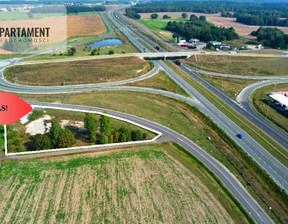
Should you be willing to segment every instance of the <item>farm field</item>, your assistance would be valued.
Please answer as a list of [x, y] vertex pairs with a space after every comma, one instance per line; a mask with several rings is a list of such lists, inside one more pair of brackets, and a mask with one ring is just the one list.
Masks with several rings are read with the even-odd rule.
[[204, 55], [200, 55], [196, 57], [191, 57], [185, 61], [190, 65], [204, 70], [217, 72], [226, 74], [230, 74], [250, 76], [288, 76], [288, 58], [276, 58], [274, 57], [268, 58], [237, 56], [226, 56]]
[[275, 124], [287, 133], [288, 133], [288, 117], [280, 112], [276, 109], [270, 106], [269, 105], [267, 101], [268, 99], [268, 94], [272, 92], [276, 92], [287, 91], [288, 89], [288, 85], [287, 83], [285, 84], [280, 84], [267, 86], [260, 88], [253, 92], [250, 99], [252, 104], [253, 105], [255, 110], [259, 112], [261, 115]]
[[180, 21], [185, 22], [189, 21], [186, 19], [178, 18], [162, 19], [162, 16], [159, 16], [158, 19], [148, 19], [148, 18], [137, 20], [146, 26], [150, 29], [159, 31], [160, 30], [164, 30], [166, 26], [169, 21], [175, 21], [179, 22]]
[[[86, 36], [92, 36], [92, 38], [106, 32], [106, 28], [100, 16], [95, 14], [89, 14], [87, 15], [59, 16], [41, 18], [39, 19], [17, 20], [7, 21], [0, 21], [0, 27], [21, 27], [26, 28], [30, 26], [41, 27], [50, 27], [49, 34], [49, 39], [47, 38], [46, 43], [38, 41], [37, 42], [33, 42], [33, 46], [37, 46], [39, 48], [52, 47], [56, 47], [63, 41], [67, 40], [67, 38], [77, 36], [82, 38], [79, 39], [84, 40]], [[6, 54], [11, 53], [0, 49], [0, 54]], [[0, 47], [3, 46], [3, 42], [1, 42]]]
[[67, 26], [68, 30], [67, 33], [68, 37], [74, 36], [91, 35], [99, 35], [105, 32], [106, 32], [106, 28], [101, 18], [98, 14], [89, 14], [87, 15], [83, 14], [85, 15], [68, 16], [67, 19]]
[[131, 57], [127, 58], [100, 59], [94, 60], [83, 60], [70, 62], [48, 63], [10, 67], [5, 70], [5, 78], [13, 83], [16, 73], [20, 84], [31, 85], [57, 85], [61, 85], [65, 80], [65, 85], [80, 84], [96, 83], [117, 81], [135, 77], [145, 74], [150, 70], [150, 63], [147, 62], [136, 57]]
[[[242, 154], [232, 146], [228, 145], [219, 135], [219, 133], [210, 127], [214, 126], [193, 108], [182, 102], [169, 98], [151, 94], [117, 91], [119, 92], [99, 92], [76, 94], [46, 95], [29, 95], [17, 94], [21, 98], [29, 101], [54, 102], [76, 105], [84, 105], [105, 108], [119, 111], [142, 117], [166, 126], [182, 134], [194, 142], [205, 150], [211, 155], [218, 160], [235, 175], [235, 176], [266, 211], [275, 220], [288, 220], [286, 203], [278, 192], [276, 193], [264, 177], [259, 176], [257, 169], [253, 166], [246, 166], [247, 162], [253, 164], [251, 160], [247, 161], [247, 157]], [[266, 205], [271, 205], [278, 214], [272, 213]], [[207, 136], [211, 137], [211, 141], [207, 140]], [[274, 156], [280, 160], [283, 157]], [[149, 107], [143, 107], [143, 105], [149, 105]]]
[[104, 151], [95, 153], [19, 161], [6, 161], [0, 168], [1, 207], [0, 218], [1, 224], [14, 222], [19, 223], [29, 222], [42, 223], [69, 223], [73, 222], [80, 223], [100, 223], [104, 222], [115, 223], [165, 223], [169, 222], [176, 223], [249, 223], [234, 202], [227, 195], [206, 169], [194, 159], [171, 144], [163, 144], [159, 145], [141, 146], [135, 148], [127, 148], [110, 151]]
[[[261, 26], [251, 26], [239, 23], [236, 22], [236, 18], [220, 17], [220, 13], [216, 14], [212, 14], [196, 13], [187, 12], [188, 17], [187, 18], [189, 19], [192, 13], [198, 17], [202, 15], [206, 16], [208, 22], [210, 22], [217, 26], [222, 26], [227, 28], [232, 27], [234, 27], [235, 31], [241, 36], [252, 39], [256, 38], [250, 35], [251, 31], [255, 31]], [[165, 14], [169, 16], [171, 16], [171, 18], [182, 18], [182, 12], [161, 12], [157, 13], [159, 16], [159, 18], [162, 18]], [[152, 13], [138, 13], [141, 15], [141, 19], [146, 19], [150, 18], [151, 14]], [[280, 29], [285, 33], [288, 33], [288, 27], [276, 27]]]
[[179, 18], [161, 19], [163, 17], [158, 17], [158, 19], [149, 19], [150, 17], [146, 19], [143, 19], [137, 20], [141, 23], [153, 31], [158, 35], [165, 40], [169, 42], [173, 42], [174, 41], [173, 34], [172, 32], [165, 30], [165, 28], [168, 22], [171, 21], [179, 21], [186, 22], [187, 20], [188, 19]]

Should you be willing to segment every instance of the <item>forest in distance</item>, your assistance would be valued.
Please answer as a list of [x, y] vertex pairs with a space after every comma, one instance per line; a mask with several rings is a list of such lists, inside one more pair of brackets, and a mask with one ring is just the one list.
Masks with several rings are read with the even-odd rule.
[[173, 12], [185, 12], [206, 13], [210, 14], [219, 13], [224, 17], [235, 17], [237, 20], [237, 22], [249, 25], [272, 26], [288, 26], [288, 1], [250, 1], [246, 2], [242, 1], [197, 1], [176, 1], [155, 1], [149, 4], [143, 3], [139, 3], [129, 9], [128, 16], [133, 15], [135, 19], [139, 19], [139, 13]]

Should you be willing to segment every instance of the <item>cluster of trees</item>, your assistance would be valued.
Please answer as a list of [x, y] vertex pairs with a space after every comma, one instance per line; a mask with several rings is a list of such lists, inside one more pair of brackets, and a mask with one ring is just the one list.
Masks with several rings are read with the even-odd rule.
[[125, 15], [133, 19], [140, 19], [141, 17], [141, 15], [136, 12], [136, 11], [131, 8], [127, 8], [125, 11]]
[[58, 148], [65, 148], [73, 146], [76, 142], [76, 140], [74, 134], [68, 129], [62, 129], [58, 122], [56, 120], [52, 120], [52, 124], [50, 129], [49, 134], [38, 134], [33, 137], [32, 138], [32, 146], [31, 150], [40, 150]]
[[105, 6], [100, 5], [94, 6], [75, 5], [69, 5], [65, 6], [47, 6], [36, 8], [31, 9], [30, 12], [31, 13], [66, 13], [71, 14], [73, 13], [88, 12], [104, 11], [106, 10]]
[[89, 139], [91, 143], [95, 143], [94, 142], [102, 144], [114, 143], [132, 141], [137, 141], [144, 140], [147, 138], [147, 134], [143, 133], [139, 130], [130, 130], [129, 128], [123, 127], [122, 127], [118, 129], [114, 128], [111, 123], [111, 118], [103, 115], [100, 116], [99, 123], [99, 130], [98, 132], [97, 121], [94, 115], [90, 113], [86, 113], [85, 115], [84, 124], [89, 136]]
[[257, 39], [263, 46], [278, 49], [288, 49], [288, 34], [284, 34], [284, 32], [279, 29], [275, 28], [266, 28], [260, 27], [257, 31], [253, 31], [250, 35], [257, 36]]
[[151, 19], [157, 19], [158, 18], [158, 14], [154, 13], [152, 14], [151, 15]]
[[74, 56], [74, 55], [76, 52], [76, 48], [72, 47], [69, 49], [68, 48], [67, 55], [70, 56]]
[[169, 21], [167, 24], [165, 29], [173, 32], [174, 33], [174, 37], [178, 37], [181, 36], [188, 40], [192, 38], [197, 38], [201, 40], [206, 42], [214, 40], [216, 41], [220, 41], [237, 39], [238, 35], [235, 31], [233, 27], [227, 28], [221, 27], [217, 27], [214, 25], [208, 22], [206, 22], [206, 17], [201, 17], [201, 19], [194, 15], [191, 15], [190, 20], [190, 21], [183, 23], [184, 22]]
[[235, 15], [237, 19], [236, 20], [237, 22], [249, 25], [253, 25], [268, 26], [288, 26], [288, 19], [281, 19], [281, 18], [270, 15], [255, 15], [241, 14], [237, 14]]

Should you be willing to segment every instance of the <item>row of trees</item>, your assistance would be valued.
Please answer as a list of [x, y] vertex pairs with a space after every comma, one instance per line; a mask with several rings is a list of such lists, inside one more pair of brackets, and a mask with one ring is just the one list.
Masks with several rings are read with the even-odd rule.
[[279, 29], [275, 28], [266, 28], [260, 27], [257, 31], [253, 31], [250, 35], [257, 36], [257, 39], [263, 46], [278, 49], [288, 49], [288, 34], [284, 34], [284, 32]]
[[256, 15], [240, 14], [236, 14], [236, 20], [237, 22], [249, 25], [253, 25], [268, 26], [288, 26], [288, 19], [281, 19], [281, 18], [269, 15]]
[[36, 8], [31, 9], [30, 12], [31, 13], [66, 13], [71, 14], [73, 13], [88, 12], [104, 11], [106, 10], [105, 6], [100, 5], [94, 6], [73, 5], [72, 5], [69, 5], [65, 6], [47, 6]]
[[266, 3], [262, 1], [225, 1], [221, 0], [207, 1], [174, 1], [176, 0], [168, 1], [161, 0], [147, 3], [140, 3], [130, 8], [136, 12], [134, 13], [145, 13], [168, 12], [185, 12], [212, 13], [222, 13], [227, 16], [227, 12], [233, 12], [243, 14], [245, 13], [253, 15], [268, 15], [276, 17], [281, 17], [288, 18], [288, 8], [287, 3], [278, 1]]
[[123, 127], [117, 129], [113, 127], [112, 126], [111, 122], [111, 118], [103, 115], [100, 116], [99, 123], [99, 129], [98, 131], [96, 116], [90, 113], [85, 113], [84, 125], [87, 130], [89, 137], [90, 142], [92, 143], [96, 142], [102, 144], [114, 143], [132, 141], [137, 141], [144, 140], [147, 138], [147, 134], [143, 133], [139, 130], [130, 130], [129, 128]]
[[171, 21], [168, 22], [165, 29], [173, 32], [174, 33], [174, 37], [179, 37], [179, 36], [183, 37], [187, 40], [191, 39], [192, 38], [197, 38], [201, 40], [206, 42], [214, 40], [216, 41], [220, 41], [237, 39], [238, 35], [235, 31], [233, 27], [227, 28], [221, 27], [217, 27], [214, 25], [205, 21], [206, 17], [202, 17], [201, 20], [196, 16], [191, 14], [190, 21], [185, 23], [181, 22]]

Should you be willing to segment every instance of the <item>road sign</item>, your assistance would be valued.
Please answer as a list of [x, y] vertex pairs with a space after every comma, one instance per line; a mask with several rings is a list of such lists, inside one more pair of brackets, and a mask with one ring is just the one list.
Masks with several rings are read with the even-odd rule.
[[24, 101], [18, 97], [13, 94], [9, 93], [2, 92], [1, 94], [0, 92], [0, 125], [5, 125], [14, 123], [32, 110], [32, 107]]

